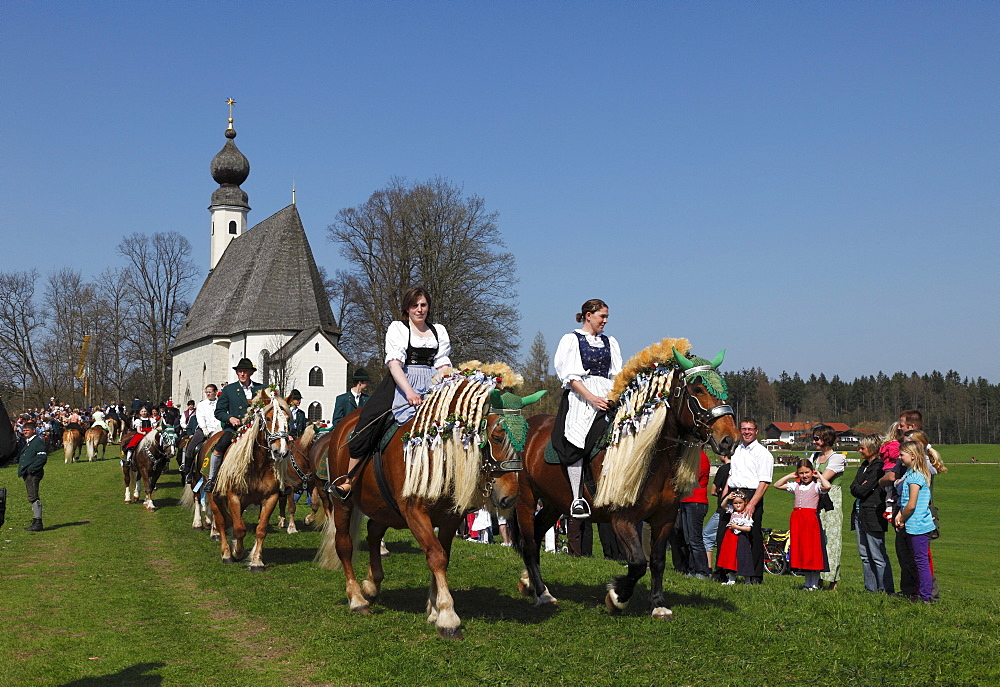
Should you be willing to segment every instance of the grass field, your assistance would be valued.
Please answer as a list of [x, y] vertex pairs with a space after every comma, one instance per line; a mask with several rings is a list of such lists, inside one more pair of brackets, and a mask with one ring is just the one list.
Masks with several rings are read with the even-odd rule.
[[[768, 576], [761, 587], [727, 587], [666, 573], [667, 596], [676, 618], [672, 623], [647, 619], [645, 583], [625, 616], [613, 617], [603, 607], [603, 584], [622, 567], [610, 561], [545, 554], [542, 568], [560, 607], [553, 611], [537, 611], [515, 591], [521, 564], [511, 549], [457, 541], [449, 576], [466, 637], [462, 642], [441, 641], [423, 616], [428, 575], [423, 556], [407, 532], [390, 531], [387, 577], [372, 617], [357, 617], [347, 610], [342, 575], [318, 569], [312, 561], [320, 533], [305, 531], [293, 536], [272, 529], [265, 552], [266, 572], [254, 575], [241, 565], [222, 566], [217, 544], [190, 528], [190, 514], [177, 505], [181, 489], [175, 472], [164, 476], [157, 494], [157, 513], [124, 503], [118, 460], [64, 465], [61, 452], [52, 455], [42, 485], [46, 531], [27, 533], [30, 511], [14, 467], [0, 470], [0, 485], [9, 488], [7, 519], [0, 541], [0, 685], [375, 685], [754, 685], [774, 682], [817, 685], [982, 685], [1000, 679], [1000, 611], [995, 503], [1000, 495], [1000, 446], [939, 447], [951, 470], [935, 482], [943, 536], [932, 545], [943, 601], [929, 607], [864, 592], [852, 531], [844, 527], [843, 581], [838, 592], [802, 593], [800, 578]], [[764, 525], [785, 528], [792, 499], [771, 492]], [[970, 456], [995, 464], [968, 465]]]

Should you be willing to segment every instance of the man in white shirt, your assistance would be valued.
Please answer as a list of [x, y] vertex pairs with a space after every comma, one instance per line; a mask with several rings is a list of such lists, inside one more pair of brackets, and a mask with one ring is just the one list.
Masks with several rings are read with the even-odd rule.
[[218, 389], [215, 384], [208, 384], [205, 389], [205, 398], [197, 404], [195, 414], [197, 425], [197, 429], [189, 441], [185, 449], [184, 461], [180, 471], [186, 475], [196, 473], [194, 461], [201, 446], [207, 438], [222, 428], [221, 423], [215, 416], [215, 410], [217, 401]]
[[[762, 520], [764, 509], [763, 496], [773, 479], [773, 459], [769, 451], [756, 440], [758, 429], [756, 421], [745, 417], [740, 423], [741, 444], [735, 450], [730, 463], [730, 472], [723, 498], [730, 492], [738, 489], [751, 496], [744, 513], [752, 518], [751, 545], [754, 573], [748, 581], [751, 585], [762, 583], [764, 571], [764, 552], [762, 528]], [[723, 512], [720, 516], [720, 533], [729, 525], [730, 515]]]

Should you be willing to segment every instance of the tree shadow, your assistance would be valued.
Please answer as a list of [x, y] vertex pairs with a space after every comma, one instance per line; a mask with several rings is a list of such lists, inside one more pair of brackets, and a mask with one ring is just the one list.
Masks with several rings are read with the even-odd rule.
[[90, 521], [77, 521], [75, 522], [62, 523], [58, 524], [49, 526], [44, 528], [46, 531], [59, 529], [65, 527], [86, 525], [90, 524]]
[[61, 687], [102, 687], [106, 685], [134, 685], [142, 687], [152, 687], [162, 685], [163, 678], [159, 675], [147, 674], [152, 670], [165, 667], [165, 662], [149, 662], [136, 664], [114, 673], [96, 677], [83, 678], [69, 682], [63, 683]]

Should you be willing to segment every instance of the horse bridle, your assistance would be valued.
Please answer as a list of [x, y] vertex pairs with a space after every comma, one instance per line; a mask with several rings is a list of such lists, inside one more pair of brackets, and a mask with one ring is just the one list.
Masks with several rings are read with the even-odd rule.
[[[497, 473], [503, 473], [520, 471], [524, 469], [523, 455], [516, 458], [505, 457], [499, 460], [493, 456], [493, 442], [487, 437], [485, 444], [481, 450], [483, 459], [481, 468], [486, 478], [481, 489], [484, 497], [488, 497], [492, 494]], [[521, 411], [517, 409], [497, 409], [493, 408], [489, 415], [520, 415]], [[509, 433], [503, 422], [500, 418], [497, 423], [503, 430], [505, 437], [505, 445], [511, 444]]]
[[[690, 392], [689, 387], [691, 376], [700, 372], [711, 371], [717, 371], [713, 365], [699, 365], [683, 371], [682, 383], [675, 387], [673, 394], [678, 401], [683, 399], [684, 407], [691, 413], [694, 423], [694, 429], [701, 429], [706, 438], [695, 442], [689, 442], [679, 439], [673, 440], [690, 447], [698, 445], [703, 447], [707, 444], [717, 454], [723, 453], [711, 430], [712, 424], [723, 417], [729, 416], [736, 417], [732, 407], [727, 404], [721, 404], [708, 409], [703, 406], [697, 396]], [[697, 436], [693, 430], [685, 430], [689, 434]]]

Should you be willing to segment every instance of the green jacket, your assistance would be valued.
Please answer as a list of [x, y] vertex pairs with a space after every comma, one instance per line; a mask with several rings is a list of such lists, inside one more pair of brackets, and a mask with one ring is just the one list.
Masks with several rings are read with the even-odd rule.
[[26, 442], [19, 454], [18, 463], [18, 477], [23, 478], [29, 474], [41, 471], [44, 467], [47, 461], [47, 453], [45, 443], [41, 436], [37, 435], [30, 440]]
[[360, 402], [356, 404], [353, 393], [349, 392], [337, 396], [335, 403], [335, 408], [332, 419], [332, 427], [334, 427], [350, 413], [357, 408], [365, 405], [369, 398], [369, 394], [360, 394]]
[[[235, 431], [234, 427], [230, 424], [229, 419], [235, 417], [242, 422], [249, 405], [240, 382], [236, 381], [225, 386], [219, 395], [215, 410], [215, 416], [221, 423], [224, 430]], [[251, 381], [251, 388], [255, 396], [262, 388], [266, 388], [264, 384], [256, 383]]]

